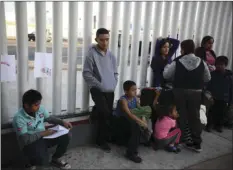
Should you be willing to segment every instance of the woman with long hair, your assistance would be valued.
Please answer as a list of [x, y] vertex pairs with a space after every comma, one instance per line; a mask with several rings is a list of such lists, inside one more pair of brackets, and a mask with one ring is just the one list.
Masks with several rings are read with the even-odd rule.
[[171, 38], [165, 38], [163, 39], [158, 39], [156, 43], [155, 52], [155, 53], [152, 59], [151, 66], [152, 69], [154, 74], [153, 79], [153, 87], [163, 87], [165, 84], [165, 82], [163, 78], [163, 73], [164, 67], [172, 62], [172, 57], [175, 53], [179, 46], [179, 40]]
[[201, 47], [198, 47], [195, 51], [195, 55], [199, 57], [204, 60], [207, 64], [209, 68], [209, 69], [211, 72], [215, 70], [215, 65], [216, 55], [212, 48], [213, 48], [214, 38], [210, 36], [207, 36], [203, 37], [201, 44]]

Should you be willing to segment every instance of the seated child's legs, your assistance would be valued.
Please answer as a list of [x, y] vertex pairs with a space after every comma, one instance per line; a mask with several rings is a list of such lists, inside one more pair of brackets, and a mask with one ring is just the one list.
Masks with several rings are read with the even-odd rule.
[[165, 139], [171, 140], [171, 139], [175, 138], [175, 141], [172, 143], [179, 144], [181, 135], [181, 130], [178, 128], [173, 129], [175, 130], [170, 131]]
[[178, 152], [181, 150], [176, 146], [179, 144], [181, 135], [181, 130], [179, 128], [175, 128], [175, 129], [169, 132], [166, 138], [160, 139], [155, 139], [155, 149], [169, 148], [170, 151]]
[[46, 143], [48, 148], [55, 146], [57, 146], [56, 149], [55, 153], [53, 154], [52, 159], [54, 160], [58, 159], [64, 155], [67, 150], [67, 148], [69, 144], [71, 136], [70, 134], [65, 134], [67, 135], [64, 135], [54, 139], [45, 139]]
[[127, 152], [129, 154], [136, 154], [137, 152], [138, 147], [140, 142], [140, 127], [135, 121], [128, 119], [128, 122], [130, 126], [129, 129], [130, 127], [130, 135], [128, 143], [128, 147]]
[[49, 155], [47, 147], [46, 142], [45, 140], [41, 138], [41, 139], [34, 142], [30, 144], [25, 146], [23, 149], [24, 154], [28, 157], [29, 161], [32, 166], [49, 166]]

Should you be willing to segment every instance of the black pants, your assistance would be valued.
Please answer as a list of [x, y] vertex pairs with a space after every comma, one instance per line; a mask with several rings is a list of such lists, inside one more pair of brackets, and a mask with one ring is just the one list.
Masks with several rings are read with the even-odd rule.
[[93, 108], [91, 117], [95, 120], [95, 124], [97, 125], [97, 138], [96, 140], [97, 144], [103, 144], [107, 142], [109, 138], [110, 134], [110, 130], [111, 128], [110, 126], [111, 122], [114, 98], [114, 92], [101, 92], [99, 89], [93, 88], [90, 90], [93, 101], [94, 101], [95, 105]]
[[28, 158], [31, 165], [44, 166], [48, 166], [49, 164], [49, 155], [48, 148], [55, 146], [57, 146], [55, 153], [53, 154], [53, 158], [56, 159], [57, 159], [63, 156], [66, 151], [70, 140], [70, 136], [68, 134], [54, 139], [44, 139], [42, 138], [30, 144], [25, 146], [23, 149], [24, 155]]
[[221, 128], [224, 124], [224, 119], [226, 115], [228, 108], [227, 103], [225, 101], [219, 100], [214, 100], [214, 103], [212, 107], [211, 106], [207, 119], [208, 117], [208, 122], [207, 126], [209, 126], [209, 127], [213, 125], [216, 126], [220, 126]]
[[200, 120], [200, 113], [201, 97], [202, 93], [201, 91], [191, 90], [178, 89], [174, 89], [174, 93], [175, 101], [177, 108], [177, 110], [179, 114], [178, 123], [182, 133], [181, 140], [181, 141], [185, 141], [184, 140], [185, 129], [187, 121], [191, 132], [191, 136], [193, 140], [194, 144], [201, 144], [202, 140], [201, 135], [203, 127], [202, 126]]
[[140, 134], [141, 136], [140, 126], [133, 120], [122, 116], [120, 117], [116, 117], [114, 116], [113, 120], [114, 130], [114, 134], [113, 134], [115, 142], [118, 144], [127, 146], [127, 153], [130, 154], [136, 154], [140, 143]]

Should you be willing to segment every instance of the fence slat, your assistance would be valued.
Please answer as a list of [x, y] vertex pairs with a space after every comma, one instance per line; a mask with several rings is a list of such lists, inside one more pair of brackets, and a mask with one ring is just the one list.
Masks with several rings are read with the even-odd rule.
[[107, 2], [99, 2], [99, 8], [98, 23], [98, 28], [106, 28], [107, 26]]
[[148, 48], [149, 49], [150, 32], [150, 28], [152, 19], [152, 11], [153, 3], [151, 2], [146, 2], [146, 5], [144, 19], [144, 30], [143, 34], [142, 49], [142, 54], [140, 58], [140, 77], [139, 86], [141, 87], [145, 87], [146, 85], [147, 73], [149, 52]]
[[[35, 10], [36, 28], [36, 52], [46, 52], [46, 2], [35, 2]], [[47, 96], [45, 92], [44, 93], [45, 85], [47, 83], [46, 79], [42, 78], [37, 78], [36, 81], [36, 87], [38, 91], [40, 91], [43, 97], [43, 105], [47, 106], [46, 105], [46, 102]]]
[[[153, 36], [151, 45], [151, 49], [150, 62], [151, 64], [152, 58], [154, 55], [155, 51], [155, 47], [157, 39], [160, 34], [160, 29], [162, 13], [162, 2], [154, 2], [154, 14], [152, 22], [153, 22]], [[151, 68], [149, 67], [148, 84], [150, 86], [152, 86], [153, 80], [153, 72]]]
[[18, 99], [18, 108], [21, 108], [22, 104], [22, 97], [24, 93], [27, 89], [28, 79], [28, 38], [27, 32], [28, 34], [27, 15], [27, 3], [25, 2], [15, 2], [16, 22], [16, 30], [17, 50], [17, 79]]
[[[84, 22], [83, 33], [84, 37], [83, 38], [83, 52], [82, 65], [84, 65], [84, 62], [86, 57], [88, 53], [88, 50], [92, 42], [92, 22], [89, 21], [92, 21], [93, 3], [94, 2], [84, 2]], [[82, 79], [82, 101], [81, 110], [83, 111], [87, 111], [89, 108], [89, 90], [87, 85], [83, 78]]]
[[130, 18], [132, 7], [132, 2], [124, 2], [124, 6], [123, 15], [124, 16], [123, 21], [123, 27], [121, 35], [121, 46], [120, 57], [119, 78], [119, 82], [118, 80], [119, 85], [118, 88], [119, 88], [118, 92], [118, 96], [121, 96], [123, 93], [122, 85], [126, 78], [126, 69], [128, 60], [129, 46], [129, 40], [130, 22]]
[[132, 26], [133, 24], [132, 35], [131, 49], [130, 62], [130, 79], [134, 81], [135, 82], [137, 82], [137, 68], [138, 64], [139, 48], [139, 42], [141, 34], [140, 27], [141, 29], [141, 24], [142, 6], [142, 2], [133, 2], [135, 3], [133, 17], [133, 21]]
[[[6, 89], [8, 85], [8, 83], [6, 82], [1, 82], [0, 85], [0, 95], [1, 93], [0, 100], [0, 105], [1, 109], [0, 111], [1, 119], [1, 123], [3, 124], [8, 122], [10, 117], [10, 113], [8, 112], [8, 108], [9, 104], [7, 101], [9, 97], [11, 97]], [[6, 27], [5, 22], [6, 24], [5, 15], [5, 7], [4, 2], [0, 2], [0, 58], [2, 54], [3, 55], [7, 55], [8, 54], [7, 49], [7, 42], [6, 31]], [[1, 64], [0, 66], [0, 71], [1, 69]]]
[[52, 76], [53, 74], [52, 91], [52, 97], [53, 95], [52, 101], [53, 99], [52, 106], [52, 114], [57, 115], [61, 114], [61, 97], [62, 77], [62, 32], [63, 24], [62, 20], [63, 16], [63, 6], [62, 2], [53, 2], [53, 37], [52, 35], [53, 41], [53, 50], [52, 48], [53, 54], [53, 69]]
[[68, 87], [67, 92], [67, 112], [70, 113], [74, 113], [76, 108], [76, 91], [77, 67], [77, 39], [78, 19], [78, 2], [69, 2], [69, 36], [68, 45], [69, 43], [68, 50], [68, 70], [67, 83]]

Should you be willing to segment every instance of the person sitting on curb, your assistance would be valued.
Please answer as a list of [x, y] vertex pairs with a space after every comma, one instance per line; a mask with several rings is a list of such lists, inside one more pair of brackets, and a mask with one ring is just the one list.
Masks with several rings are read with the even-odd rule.
[[55, 146], [57, 146], [55, 153], [53, 154], [51, 164], [58, 167], [62, 169], [69, 169], [72, 167], [68, 163], [60, 159], [65, 153], [69, 144], [70, 139], [70, 135], [68, 134], [55, 138], [51, 139], [44, 139], [43, 137], [49, 136], [57, 132], [49, 129], [45, 130], [44, 122], [47, 122], [51, 124], [58, 125], [56, 124], [63, 126], [68, 129], [71, 129], [72, 127], [71, 123], [62, 120], [49, 115], [49, 113], [41, 104], [42, 96], [40, 92], [31, 89], [24, 93], [22, 100], [23, 106], [15, 115], [13, 119], [13, 126], [15, 131], [16, 131], [20, 147], [23, 151], [24, 155], [28, 158], [32, 169], [37, 166], [48, 167], [49, 165], [49, 155], [48, 148]]

